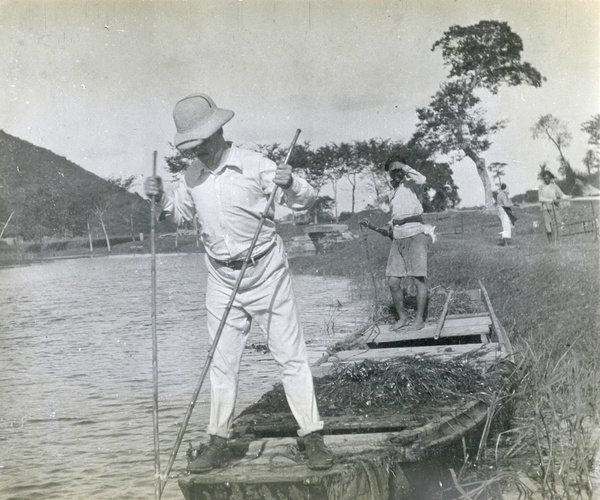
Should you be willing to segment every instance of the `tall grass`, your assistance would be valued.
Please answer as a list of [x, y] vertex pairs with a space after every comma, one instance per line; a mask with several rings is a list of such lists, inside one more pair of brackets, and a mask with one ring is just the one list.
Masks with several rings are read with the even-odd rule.
[[[429, 290], [477, 288], [479, 278], [485, 284], [497, 315], [510, 336], [520, 368], [518, 387], [513, 396], [514, 415], [511, 428], [501, 434], [483, 457], [495, 471], [480, 480], [481, 463], [474, 476], [464, 471], [456, 477], [455, 498], [495, 498], [491, 490], [498, 491], [498, 484], [512, 484], [523, 498], [530, 496], [547, 499], [591, 499], [594, 484], [590, 473], [598, 444], [593, 435], [600, 422], [600, 284], [598, 243], [588, 235], [562, 239], [559, 245], [550, 246], [542, 233], [523, 234], [514, 238], [517, 247], [497, 247], [494, 236], [475, 231], [463, 236], [446, 235], [430, 249]], [[374, 234], [365, 239], [358, 240], [335, 253], [294, 262], [294, 269], [319, 274], [339, 274], [354, 277], [358, 293], [369, 294], [378, 302], [373, 309], [390, 307], [391, 301], [383, 275], [390, 241]]]

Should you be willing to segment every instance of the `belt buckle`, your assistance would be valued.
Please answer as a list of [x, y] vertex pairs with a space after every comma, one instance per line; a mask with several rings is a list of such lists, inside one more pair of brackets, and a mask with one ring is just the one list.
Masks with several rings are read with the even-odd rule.
[[231, 261], [228, 261], [227, 266], [228, 267], [233, 270], [241, 270], [245, 261], [246, 260], [235, 260]]

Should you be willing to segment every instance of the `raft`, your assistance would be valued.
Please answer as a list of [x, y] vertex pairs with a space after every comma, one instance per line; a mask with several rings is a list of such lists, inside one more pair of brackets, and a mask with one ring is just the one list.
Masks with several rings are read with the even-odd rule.
[[[260, 411], [260, 406], [252, 405], [238, 416], [234, 425], [236, 437], [230, 444], [237, 457], [230, 466], [206, 474], [190, 475], [179, 479], [179, 485], [186, 500], [260, 500], [264, 499], [283, 500], [380, 500], [410, 498], [411, 487], [403, 470], [405, 464], [434, 459], [450, 446], [463, 443], [466, 438], [481, 444], [503, 413], [501, 398], [475, 396], [416, 403], [408, 402], [396, 408], [381, 408], [358, 413], [337, 408], [335, 415], [320, 408], [325, 423], [324, 440], [334, 453], [335, 461], [333, 468], [323, 471], [313, 471], [307, 467], [295, 421], [289, 411], [271, 412]], [[353, 377], [382, 363], [437, 363], [437, 366], [467, 366], [483, 374], [505, 377], [505, 386], [510, 385], [513, 352], [509, 339], [494, 312], [486, 290], [480, 281], [480, 289], [468, 291], [475, 300], [481, 300], [485, 313], [448, 314], [451, 292], [439, 318], [417, 331], [407, 328], [395, 332], [387, 324], [375, 325], [348, 338], [341, 349], [331, 349], [312, 366], [317, 394], [320, 382], [346, 369]], [[194, 450], [188, 457], [193, 458], [200, 450]]]

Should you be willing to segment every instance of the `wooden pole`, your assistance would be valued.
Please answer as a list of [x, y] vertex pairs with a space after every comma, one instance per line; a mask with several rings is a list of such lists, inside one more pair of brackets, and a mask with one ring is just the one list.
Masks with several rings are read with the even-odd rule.
[[[202, 386], [215, 353], [218, 343], [234, 301], [247, 268], [251, 260], [253, 251], [271, 206], [273, 204], [278, 187], [276, 184], [269, 197], [264, 211], [262, 214], [238, 276], [214, 338], [192, 397], [181, 425], [171, 454], [169, 459], [162, 483], [161, 493], [163, 491], [174, 463], [182, 440]], [[285, 159], [284, 164], [288, 162], [301, 130], [297, 129], [294, 137]]]
[[[150, 234], [151, 246], [151, 277], [152, 299], [151, 303], [152, 329], [152, 357], [153, 379], [153, 424], [154, 446], [154, 464], [155, 486], [155, 499], [160, 500], [163, 488], [160, 473], [160, 455], [159, 438], [158, 415], [158, 358], [157, 353], [158, 349], [157, 340], [156, 302], [156, 259], [155, 236], [156, 212], [156, 203], [154, 195], [151, 199], [151, 230]], [[157, 151], [154, 151], [153, 158], [153, 177], [156, 176]]]
[[594, 241], [598, 241], [598, 225], [594, 208], [594, 204], [593, 201], [590, 201], [590, 205], [592, 217], [592, 226], [594, 233]]
[[6, 228], [12, 217], [14, 213], [14, 210], [9, 216], [4, 226], [0, 232], [0, 237], [1, 239], [3, 235]]
[[554, 242], [558, 243], [559, 239], [559, 232], [557, 216], [555, 206], [553, 202], [551, 206], [552, 210], [551, 225], [553, 228], [553, 232], [552, 236], [553, 242]]
[[449, 308], [449, 304], [454, 293], [454, 290], [450, 290], [446, 300], [440, 317], [437, 324], [435, 333], [434, 338], [435, 340], [439, 339]]
[[513, 349], [508, 336], [502, 325], [499, 321], [492, 306], [488, 293], [481, 280], [478, 280], [480, 288], [483, 293], [486, 305], [495, 331], [502, 351], [507, 356], [509, 360], [513, 362], [515, 361]]

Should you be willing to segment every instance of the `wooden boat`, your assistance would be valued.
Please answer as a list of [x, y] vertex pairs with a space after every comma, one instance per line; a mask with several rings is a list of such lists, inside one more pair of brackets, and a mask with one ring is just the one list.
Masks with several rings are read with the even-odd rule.
[[[432, 405], [426, 408], [409, 408], [387, 414], [324, 417], [326, 429], [325, 442], [335, 454], [335, 464], [330, 470], [314, 471], [308, 468], [296, 437], [297, 426], [290, 413], [244, 413], [236, 420], [235, 428], [239, 438], [232, 442], [232, 449], [237, 451], [239, 458], [229, 467], [200, 475], [191, 475], [178, 480], [186, 500], [217, 499], [245, 500], [250, 499], [298, 500], [303, 499], [352, 500], [410, 498], [410, 486], [403, 471], [405, 464], [434, 457], [448, 446], [461, 441], [465, 437], [489, 432], [497, 406], [495, 402], [484, 398], [468, 398], [457, 403]], [[513, 362], [513, 354], [509, 339], [494, 313], [486, 290], [480, 282], [480, 290], [468, 291], [476, 300], [484, 295], [486, 313], [447, 315], [451, 293], [437, 322], [428, 324], [420, 330], [403, 329], [399, 332], [393, 332], [387, 324], [362, 331], [349, 343], [360, 347], [326, 353], [313, 367], [314, 382], [342, 366], [360, 363], [366, 360], [383, 361], [405, 357], [444, 360], [467, 359], [484, 370], [503, 362]]]

